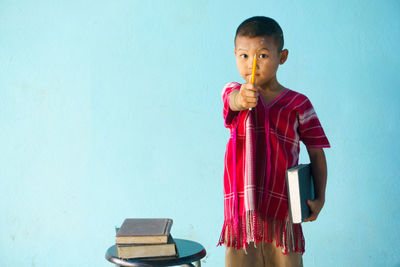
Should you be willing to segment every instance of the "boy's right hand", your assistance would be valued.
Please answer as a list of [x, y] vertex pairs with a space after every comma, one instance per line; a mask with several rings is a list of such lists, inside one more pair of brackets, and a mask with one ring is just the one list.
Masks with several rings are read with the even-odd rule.
[[258, 90], [255, 84], [249, 83], [246, 83], [242, 84], [239, 92], [237, 96], [236, 97], [236, 102], [243, 110], [255, 107], [257, 105], [258, 95], [259, 95]]

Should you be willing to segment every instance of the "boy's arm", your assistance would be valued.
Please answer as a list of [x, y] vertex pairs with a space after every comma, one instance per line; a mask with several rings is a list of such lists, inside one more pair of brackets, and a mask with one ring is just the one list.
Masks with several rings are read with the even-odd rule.
[[327, 167], [325, 155], [323, 149], [319, 149], [307, 148], [311, 164], [311, 169], [314, 183], [315, 199], [307, 202], [311, 210], [311, 214], [304, 222], [316, 220], [325, 203], [325, 195], [327, 180]]

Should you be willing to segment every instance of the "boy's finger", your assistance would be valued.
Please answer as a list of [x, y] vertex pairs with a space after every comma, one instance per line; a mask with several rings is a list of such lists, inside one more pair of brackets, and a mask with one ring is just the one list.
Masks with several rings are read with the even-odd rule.
[[250, 105], [254, 105], [257, 104], [257, 100], [255, 99], [245, 99], [243, 102], [244, 106], [246, 106], [246, 107]]
[[313, 201], [309, 200], [307, 200], [307, 205], [309, 206], [311, 213], [308, 218], [306, 218], [305, 222], [309, 222], [317, 220], [316, 219], [316, 218], [314, 210], [314, 205]]
[[247, 99], [247, 103], [252, 104], [256, 104], [257, 103], [257, 99]]
[[257, 89], [254, 84], [248, 83], [245, 84], [245, 89], [253, 91], [257, 91]]
[[245, 96], [252, 97], [258, 97], [258, 93], [254, 91], [250, 90], [247, 90], [243, 92]]
[[257, 100], [253, 99], [247, 99], [243, 101], [243, 106], [246, 108], [251, 108], [256, 106], [257, 104]]
[[317, 217], [321, 210], [321, 208], [318, 204], [318, 203], [314, 201], [308, 200], [307, 203], [310, 209], [315, 216], [316, 217]]
[[310, 209], [313, 210], [314, 208], [314, 204], [311, 200], [307, 200], [307, 203]]
[[258, 97], [253, 94], [248, 94], [247, 96], [246, 94], [244, 98], [248, 101], [253, 101], [257, 102], [258, 98]]
[[312, 214], [307, 218], [306, 218], [304, 222], [311, 222], [316, 220], [316, 217]]

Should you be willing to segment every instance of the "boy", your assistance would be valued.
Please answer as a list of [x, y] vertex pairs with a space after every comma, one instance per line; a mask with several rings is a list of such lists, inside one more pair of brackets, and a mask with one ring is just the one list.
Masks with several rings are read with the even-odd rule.
[[[301, 224], [293, 224], [289, 221], [287, 191], [285, 177], [286, 170], [297, 165], [299, 156], [299, 140], [306, 145], [310, 159], [315, 188], [315, 200], [307, 202], [312, 212], [307, 221], [315, 221], [324, 204], [327, 173], [326, 161], [323, 149], [330, 146], [311, 103], [306, 96], [284, 87], [277, 81], [276, 74], [279, 65], [283, 64], [288, 56], [288, 50], [283, 48], [284, 43], [282, 30], [275, 20], [265, 17], [253, 17], [242, 22], [237, 29], [235, 39], [235, 54], [238, 69], [246, 84], [230, 83], [225, 86], [223, 93], [225, 126], [231, 130], [231, 137], [228, 142], [225, 157], [224, 184], [224, 224], [219, 243], [226, 245], [225, 263], [227, 267], [290, 266], [302, 266], [302, 255], [304, 251], [304, 240]], [[257, 59], [254, 84], [250, 82], [254, 55]]]

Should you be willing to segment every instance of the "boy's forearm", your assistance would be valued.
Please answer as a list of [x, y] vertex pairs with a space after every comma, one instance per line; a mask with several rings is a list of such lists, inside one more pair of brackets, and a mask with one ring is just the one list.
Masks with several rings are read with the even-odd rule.
[[239, 111], [241, 110], [238, 105], [237, 101], [236, 97], [237, 99], [237, 95], [239, 92], [239, 90], [234, 90], [230, 93], [229, 98], [229, 106], [232, 111]]
[[313, 176], [315, 193], [315, 199], [318, 199], [325, 203], [325, 195], [327, 180], [327, 167], [325, 155], [323, 149], [307, 149], [310, 158], [312, 175]]

